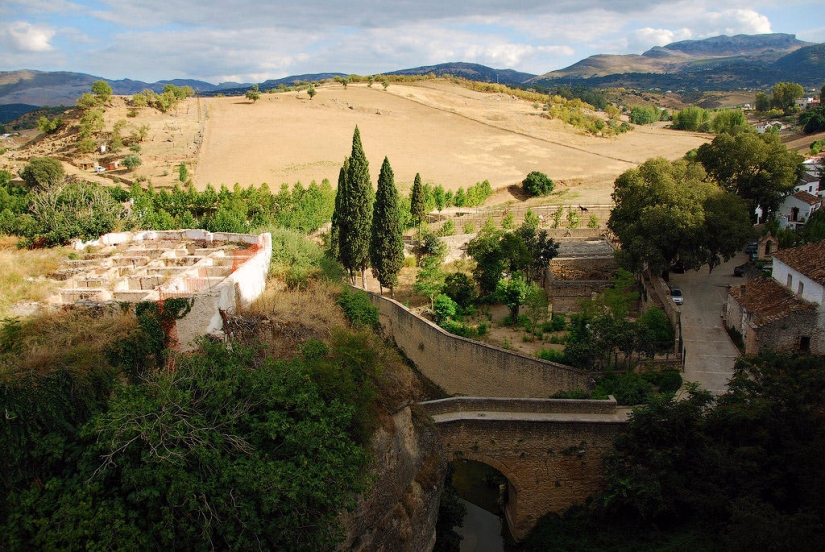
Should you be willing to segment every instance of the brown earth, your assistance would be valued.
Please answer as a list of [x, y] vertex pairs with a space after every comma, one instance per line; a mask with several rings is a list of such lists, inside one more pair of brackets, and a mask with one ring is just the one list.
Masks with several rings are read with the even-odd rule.
[[353, 128], [358, 125], [374, 182], [384, 156], [388, 156], [400, 191], [409, 189], [417, 171], [423, 180], [453, 190], [487, 179], [494, 188], [505, 188], [522, 180], [527, 173], [536, 170], [546, 173], [558, 183], [560, 189], [575, 188], [579, 202], [608, 204], [613, 181], [622, 172], [658, 155], [673, 159], [711, 139], [708, 135], [672, 131], [659, 127], [640, 127], [617, 138], [592, 137], [558, 121], [548, 120], [529, 102], [507, 95], [476, 92], [440, 80], [411, 84], [393, 84], [385, 91], [380, 86], [351, 85], [346, 89], [336, 84], [321, 85], [312, 101], [305, 92], [265, 94], [254, 104], [240, 97], [200, 99], [209, 117], [194, 176], [196, 188], [203, 189], [208, 183], [245, 186], [267, 182], [273, 189], [284, 183], [320, 181], [326, 177], [335, 186], [342, 161], [350, 152]]

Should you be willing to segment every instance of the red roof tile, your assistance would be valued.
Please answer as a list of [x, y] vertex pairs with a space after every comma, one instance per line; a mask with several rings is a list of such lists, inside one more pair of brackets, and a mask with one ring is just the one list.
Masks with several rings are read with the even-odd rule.
[[775, 253], [774, 257], [794, 269], [821, 285], [825, 286], [825, 240], [816, 243], [780, 250]]
[[817, 305], [801, 299], [778, 283], [773, 278], [765, 277], [751, 280], [746, 284], [732, 287], [729, 291], [729, 295], [743, 306], [747, 311], [753, 315], [753, 322], [758, 326], [780, 319], [794, 312], [806, 310], [815, 310]]
[[821, 202], [820, 198], [814, 195], [813, 195], [806, 191], [799, 191], [795, 193], [792, 196], [810, 205], [814, 205]]

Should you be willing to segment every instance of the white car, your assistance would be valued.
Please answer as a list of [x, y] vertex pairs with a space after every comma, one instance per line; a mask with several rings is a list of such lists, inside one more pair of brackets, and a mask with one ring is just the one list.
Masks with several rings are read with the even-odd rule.
[[96, 166], [93, 170], [97, 173], [101, 173], [106, 171], [106, 168], [102, 166]]
[[670, 286], [670, 294], [674, 304], [679, 305], [683, 305], [683, 296], [681, 290], [678, 286]]

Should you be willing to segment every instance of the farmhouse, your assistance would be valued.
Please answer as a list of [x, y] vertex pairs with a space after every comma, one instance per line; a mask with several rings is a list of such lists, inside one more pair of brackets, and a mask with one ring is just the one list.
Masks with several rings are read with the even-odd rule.
[[730, 289], [726, 303], [725, 320], [727, 326], [736, 330], [742, 335], [746, 354], [756, 353], [763, 349], [808, 352], [825, 355], [825, 260], [825, 240], [817, 243], [778, 251], [774, 256], [771, 278], [757, 278]]
[[793, 229], [801, 228], [811, 215], [815, 211], [821, 208], [822, 204], [822, 199], [816, 195], [803, 190], [786, 197], [780, 205], [778, 212], [778, 218], [781, 228], [789, 227]]

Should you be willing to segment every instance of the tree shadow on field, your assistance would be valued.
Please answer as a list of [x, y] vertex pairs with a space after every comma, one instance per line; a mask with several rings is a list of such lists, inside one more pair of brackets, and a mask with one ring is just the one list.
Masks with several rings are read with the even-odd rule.
[[533, 197], [527, 194], [520, 183], [511, 185], [507, 188], [507, 192], [515, 199], [522, 202], [527, 200]]

